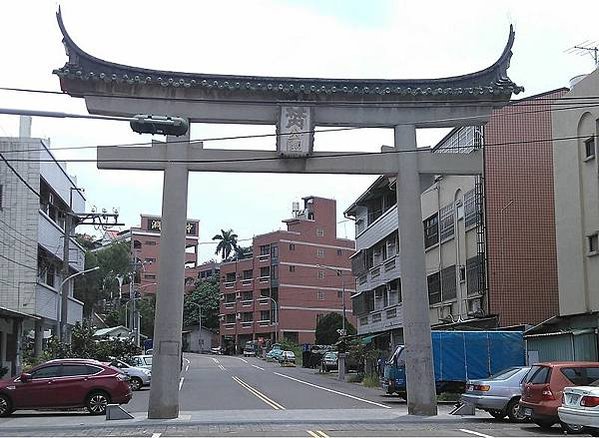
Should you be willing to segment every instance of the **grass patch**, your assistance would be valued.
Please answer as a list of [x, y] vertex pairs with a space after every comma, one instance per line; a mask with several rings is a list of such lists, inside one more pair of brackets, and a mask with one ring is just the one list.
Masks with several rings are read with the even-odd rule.
[[452, 402], [457, 401], [459, 400], [460, 394], [456, 393], [444, 392], [437, 396], [437, 400], [440, 401]]
[[375, 388], [380, 386], [379, 378], [378, 375], [374, 374], [370, 374], [370, 375], [365, 376], [363, 380], [364, 387]]
[[365, 376], [361, 373], [355, 373], [357, 374], [353, 374], [349, 375], [347, 381], [350, 383], [360, 383], [363, 381], [364, 377]]

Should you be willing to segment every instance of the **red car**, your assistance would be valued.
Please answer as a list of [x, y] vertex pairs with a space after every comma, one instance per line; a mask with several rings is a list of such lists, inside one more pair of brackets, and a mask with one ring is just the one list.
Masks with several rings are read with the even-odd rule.
[[66, 408], [85, 407], [91, 414], [98, 415], [104, 414], [108, 403], [125, 404], [131, 400], [132, 395], [127, 376], [117, 369], [94, 360], [82, 359], [58, 359], [47, 362], [36, 367], [16, 378], [0, 381], [0, 416], [7, 416], [17, 409]]
[[520, 406], [522, 413], [543, 429], [548, 429], [559, 422], [564, 430], [571, 433], [581, 432], [582, 427], [575, 425], [571, 425], [560, 422], [558, 415], [558, 407], [562, 406], [563, 388], [570, 386], [584, 385], [589, 377], [596, 376], [599, 371], [599, 362], [549, 362], [535, 364], [528, 373], [524, 383]]

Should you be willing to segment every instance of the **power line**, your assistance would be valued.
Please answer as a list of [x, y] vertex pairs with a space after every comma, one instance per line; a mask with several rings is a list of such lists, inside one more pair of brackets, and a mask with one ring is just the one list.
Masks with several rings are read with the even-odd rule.
[[41, 197], [40, 193], [35, 190], [20, 174], [7, 160], [2, 153], [0, 153], [0, 157], [6, 164], [11, 171], [18, 177], [21, 182], [27, 186], [27, 188], [39, 198], [41, 198]]
[[[158, 159], [116, 159], [112, 160], [104, 159], [61, 159], [61, 162], [76, 163], [110, 163], [114, 162], [123, 163], [158, 163], [181, 164], [219, 164], [274, 161], [282, 159], [278, 157], [247, 157], [249, 158], [221, 160], [180, 160]], [[350, 157], [362, 157], [403, 154], [412, 153], [431, 153], [431, 149], [422, 147], [415, 150], [395, 150], [376, 152], [354, 152], [325, 154], [307, 157], [311, 160], [335, 158]], [[590, 137], [587, 135], [583, 136], [573, 136], [558, 138], [549, 138], [520, 141], [514, 141], [484, 144], [483, 147], [489, 148], [512, 145], [521, 145], [548, 142], [566, 141], [582, 139], [586, 139]], [[19, 162], [54, 162], [54, 160], [48, 159], [14, 158], [5, 158], [4, 161]], [[450, 150], [470, 149], [474, 145], [463, 145], [465, 146], [450, 147], [441, 149], [440, 152]]]
[[[250, 100], [240, 99], [238, 100], [232, 99], [194, 98], [186, 97], [179, 97], [175, 99], [159, 96], [154, 97], [146, 96], [135, 96], [135, 99], [142, 100], [174, 101], [189, 102], [220, 103], [226, 103], [252, 105], [254, 104], [273, 105], [296, 105], [323, 106], [382, 106], [397, 105], [405, 107], [415, 106], [419, 106], [423, 104], [439, 104], [445, 102], [433, 99], [425, 100], [424, 99], [411, 102], [407, 102], [404, 100], [386, 100], [383, 102], [376, 101], [368, 102], [350, 102], [343, 100], [332, 101], [293, 100], [259, 99]], [[70, 94], [63, 91], [28, 88], [8, 87], [0, 87], [0, 91], [32, 93], [67, 96], [72, 97]], [[452, 103], [462, 104], [464, 106], [476, 106], [482, 103], [496, 104], [504, 106], [504, 102], [497, 102], [497, 100], [487, 99], [478, 99], [474, 102], [470, 99], [457, 99], [452, 99]], [[518, 103], [523, 104], [534, 103], [534, 101], [544, 100], [548, 101], [561, 100], [562, 98], [551, 98], [542, 97], [531, 99], [527, 97], [520, 99], [512, 99], [506, 103], [511, 104]], [[84, 96], [95, 97], [128, 99], [129, 96], [114, 94], [90, 93], [85, 93]], [[599, 99], [599, 96], [577, 97], [573, 96], [562, 99], [568, 100], [591, 99]]]
[[7, 260], [18, 265], [37, 272], [37, 268], [26, 265], [15, 260], [0, 254], [0, 258]]

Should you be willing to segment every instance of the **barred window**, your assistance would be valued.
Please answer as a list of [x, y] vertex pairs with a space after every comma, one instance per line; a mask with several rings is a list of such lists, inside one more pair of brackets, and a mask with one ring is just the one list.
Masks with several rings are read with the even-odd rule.
[[454, 207], [453, 203], [440, 209], [439, 213], [440, 219], [440, 240], [443, 241], [450, 238], [454, 236]]
[[474, 188], [464, 194], [464, 203], [465, 225], [466, 228], [478, 224], [480, 212], [480, 207], [479, 202], [476, 198], [476, 194]]
[[423, 221], [424, 231], [424, 237], [425, 249], [438, 243], [439, 241], [438, 218], [438, 214], [436, 213]]
[[452, 264], [452, 266], [445, 268], [441, 271], [441, 293], [443, 301], [456, 298], [457, 294], [456, 287], [456, 266]]
[[433, 304], [441, 302], [440, 279], [439, 271], [436, 273], [432, 274], [427, 277], [428, 292], [429, 298], [429, 304]]
[[467, 293], [470, 295], [481, 293], [485, 290], [485, 280], [484, 259], [484, 255], [477, 255], [466, 260]]

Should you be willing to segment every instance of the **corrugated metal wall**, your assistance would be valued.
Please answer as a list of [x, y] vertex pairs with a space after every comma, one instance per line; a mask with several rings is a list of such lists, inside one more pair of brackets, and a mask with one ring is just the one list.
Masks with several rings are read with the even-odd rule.
[[581, 361], [598, 361], [597, 340], [597, 335], [591, 332], [578, 334], [566, 333], [562, 335], [527, 338], [527, 351], [538, 351], [538, 360], [542, 362], [545, 361], [570, 361], [574, 360]]

